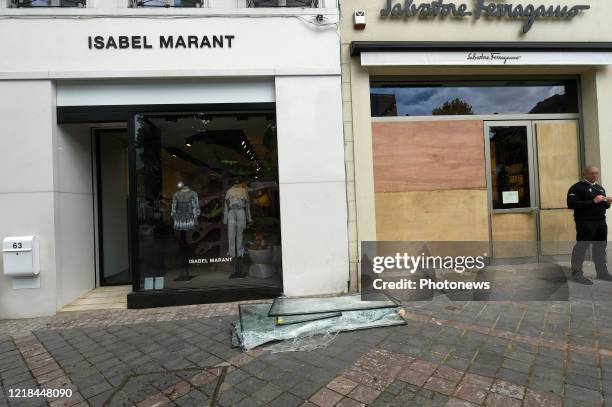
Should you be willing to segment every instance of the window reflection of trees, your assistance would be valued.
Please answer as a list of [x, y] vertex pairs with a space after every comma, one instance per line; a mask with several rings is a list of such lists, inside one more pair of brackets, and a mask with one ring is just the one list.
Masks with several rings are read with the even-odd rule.
[[432, 115], [473, 115], [473, 107], [466, 101], [459, 98], [455, 98], [445, 102], [440, 106], [432, 110]]

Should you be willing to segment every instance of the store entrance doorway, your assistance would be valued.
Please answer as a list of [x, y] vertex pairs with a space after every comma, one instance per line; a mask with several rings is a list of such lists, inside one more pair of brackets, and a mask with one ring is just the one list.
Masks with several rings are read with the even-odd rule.
[[577, 120], [543, 120], [538, 121], [487, 121], [484, 126], [487, 181], [490, 222], [490, 237], [493, 257], [497, 259], [536, 258], [569, 255], [575, 235], [571, 212], [566, 205], [567, 189], [580, 178], [580, 155], [579, 126]]
[[129, 207], [129, 194], [128, 135], [126, 129], [114, 129], [112, 130], [96, 130], [95, 133], [97, 172], [96, 171], [97, 185], [98, 233], [100, 285], [104, 286], [113, 285], [127, 285], [132, 283], [129, 258], [129, 223], [128, 219]]

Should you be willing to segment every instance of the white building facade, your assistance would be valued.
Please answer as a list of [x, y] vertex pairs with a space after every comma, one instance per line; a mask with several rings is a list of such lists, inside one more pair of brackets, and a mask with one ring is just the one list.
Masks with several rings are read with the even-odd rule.
[[[64, 2], [45, 7], [0, 0], [0, 117], [3, 124], [0, 139], [0, 237], [37, 236], [40, 243], [39, 276], [13, 278], [0, 264], [0, 318], [19, 318], [49, 315], [98, 285], [132, 284], [134, 292], [127, 300], [131, 308], [289, 295], [333, 294], [349, 290], [349, 272], [338, 12], [336, 1], [322, 0], [318, 3], [215, 1], [191, 4], [155, 4], [94, 0], [71, 8]], [[246, 190], [245, 204], [238, 207], [228, 200], [230, 188]]]

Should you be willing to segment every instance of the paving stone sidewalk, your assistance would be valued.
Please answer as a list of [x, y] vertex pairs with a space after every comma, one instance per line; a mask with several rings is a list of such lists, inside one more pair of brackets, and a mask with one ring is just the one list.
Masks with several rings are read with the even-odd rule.
[[[497, 303], [467, 302], [419, 302], [404, 304], [408, 325], [339, 334], [327, 347], [308, 352], [271, 353], [261, 349], [245, 353], [230, 347], [229, 334], [231, 322], [236, 318], [237, 304], [207, 305], [147, 310], [73, 314], [23, 321], [0, 321], [0, 406], [205, 406], [210, 405], [335, 406], [612, 406], [612, 302], [599, 300], [609, 286], [601, 286], [595, 301], [590, 293], [567, 302]], [[26, 399], [14, 397], [16, 389], [71, 389], [72, 398], [37, 397]]]

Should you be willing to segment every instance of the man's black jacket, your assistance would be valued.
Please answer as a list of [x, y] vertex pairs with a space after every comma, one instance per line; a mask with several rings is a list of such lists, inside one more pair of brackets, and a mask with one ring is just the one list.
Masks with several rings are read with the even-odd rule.
[[578, 221], [583, 220], [600, 220], [605, 219], [606, 211], [611, 205], [605, 201], [597, 204], [592, 200], [598, 195], [606, 196], [606, 192], [604, 188], [597, 184], [591, 184], [583, 180], [573, 185], [569, 190], [567, 196], [567, 207], [574, 210], [574, 219]]

